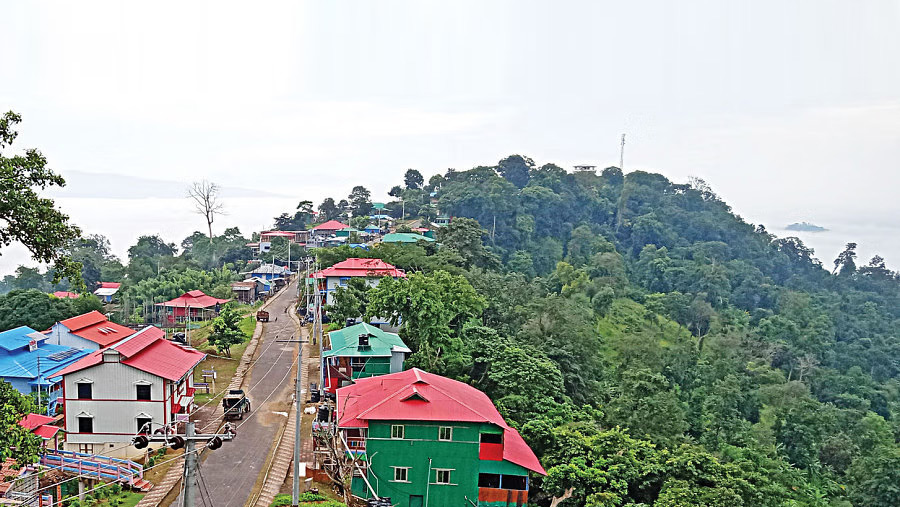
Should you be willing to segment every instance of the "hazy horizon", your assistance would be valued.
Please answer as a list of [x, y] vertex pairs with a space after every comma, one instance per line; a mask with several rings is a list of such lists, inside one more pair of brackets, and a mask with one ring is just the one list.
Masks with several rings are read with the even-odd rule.
[[[624, 169], [658, 172], [679, 183], [691, 176], [703, 178], [742, 217], [780, 235], [798, 235], [814, 249], [826, 268], [848, 240], [859, 243], [859, 264], [880, 253], [895, 270], [900, 264], [900, 228], [893, 219], [900, 211], [894, 190], [900, 183], [900, 33], [900, 4], [884, 0], [861, 3], [815, 1], [732, 3], [706, 1], [580, 2], [499, 1], [339, 3], [277, 2], [251, 8], [239, 2], [157, 3], [150, 7], [112, 2], [0, 2], [0, 45], [6, 49], [0, 75], [0, 108], [23, 115], [14, 149], [38, 148], [70, 183], [69, 190], [54, 191], [60, 206], [88, 233], [104, 233], [120, 257], [138, 235], [159, 232], [172, 243], [205, 226], [182, 197], [189, 181], [208, 178], [233, 192], [225, 201], [230, 213], [215, 226], [237, 225], [246, 233], [271, 226], [273, 216], [292, 209], [298, 200], [345, 196], [355, 184], [365, 185], [380, 200], [409, 167], [427, 175], [493, 163], [514, 152], [570, 169], [574, 164], [618, 165], [620, 133], [627, 133]], [[162, 185], [135, 183], [107, 194], [96, 183], [98, 174], [158, 181]], [[832, 229], [824, 233], [784, 234], [783, 226], [804, 219]], [[0, 254], [0, 275], [28, 259], [20, 247], [11, 247]]]

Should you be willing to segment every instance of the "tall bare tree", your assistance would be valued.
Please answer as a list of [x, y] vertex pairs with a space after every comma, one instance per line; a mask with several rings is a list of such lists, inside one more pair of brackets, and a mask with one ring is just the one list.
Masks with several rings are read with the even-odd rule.
[[211, 245], [213, 240], [212, 225], [216, 216], [224, 214], [224, 205], [219, 199], [220, 187], [215, 183], [205, 180], [198, 182], [194, 182], [188, 189], [188, 197], [193, 200], [196, 213], [204, 217], [208, 225], [209, 238]]

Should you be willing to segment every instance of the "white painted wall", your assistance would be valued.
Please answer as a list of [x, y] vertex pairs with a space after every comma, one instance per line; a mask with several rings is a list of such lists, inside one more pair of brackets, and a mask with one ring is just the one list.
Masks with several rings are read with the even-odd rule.
[[94, 351], [99, 350], [100, 346], [96, 343], [78, 336], [71, 333], [69, 329], [63, 325], [57, 322], [51, 329], [47, 343], [49, 343], [77, 348], [90, 351]]

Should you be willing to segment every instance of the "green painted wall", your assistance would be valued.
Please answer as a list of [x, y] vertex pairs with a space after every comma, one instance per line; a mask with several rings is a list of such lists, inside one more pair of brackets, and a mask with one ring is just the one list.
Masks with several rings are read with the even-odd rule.
[[372, 357], [367, 359], [365, 366], [361, 371], [352, 373], [352, 378], [364, 378], [383, 375], [391, 373], [390, 368], [390, 357]]
[[[469, 423], [409, 423], [409, 421], [381, 422], [372, 421], [369, 426], [366, 453], [370, 460], [368, 479], [379, 495], [390, 497], [393, 504], [402, 507], [409, 507], [410, 495], [427, 496], [427, 507], [467, 507], [466, 497], [473, 502], [478, 503], [478, 474], [482, 472], [527, 475], [527, 470], [509, 462], [479, 460], [480, 433], [497, 433], [503, 431], [493, 424]], [[371, 496], [362, 479], [352, 481], [352, 490], [355, 495], [365, 498]], [[451, 469], [449, 485], [433, 484], [436, 480], [436, 469]], [[394, 467], [409, 467], [407, 482], [394, 482]], [[391, 426], [396, 424], [405, 426], [404, 439], [391, 439]], [[451, 441], [438, 441], [439, 427], [453, 427]], [[430, 479], [426, 481], [429, 469], [429, 457], [431, 461]]]

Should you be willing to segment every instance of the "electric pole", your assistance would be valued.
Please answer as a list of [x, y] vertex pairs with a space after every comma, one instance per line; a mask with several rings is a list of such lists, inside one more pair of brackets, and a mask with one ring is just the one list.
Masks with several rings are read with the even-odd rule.
[[289, 340], [276, 340], [276, 342], [287, 343], [298, 343], [297, 370], [295, 382], [295, 401], [296, 405], [295, 428], [295, 439], [293, 451], [293, 476], [292, 499], [292, 506], [296, 507], [299, 503], [300, 485], [300, 460], [301, 438], [302, 402], [302, 386], [301, 381], [302, 377], [303, 359], [302, 352], [303, 348], [303, 344], [308, 343], [308, 340], [296, 340], [292, 338]]
[[195, 494], [197, 471], [197, 458], [196, 443], [201, 442], [211, 450], [219, 449], [224, 441], [232, 441], [236, 433], [229, 423], [226, 423], [223, 434], [195, 434], [194, 422], [186, 422], [185, 435], [169, 434], [167, 426], [165, 434], [159, 435], [139, 435], [133, 438], [133, 446], [138, 449], [147, 448], [151, 442], [161, 442], [176, 450], [185, 447], [185, 459], [183, 479], [184, 492], [183, 497], [183, 507], [195, 507]]

